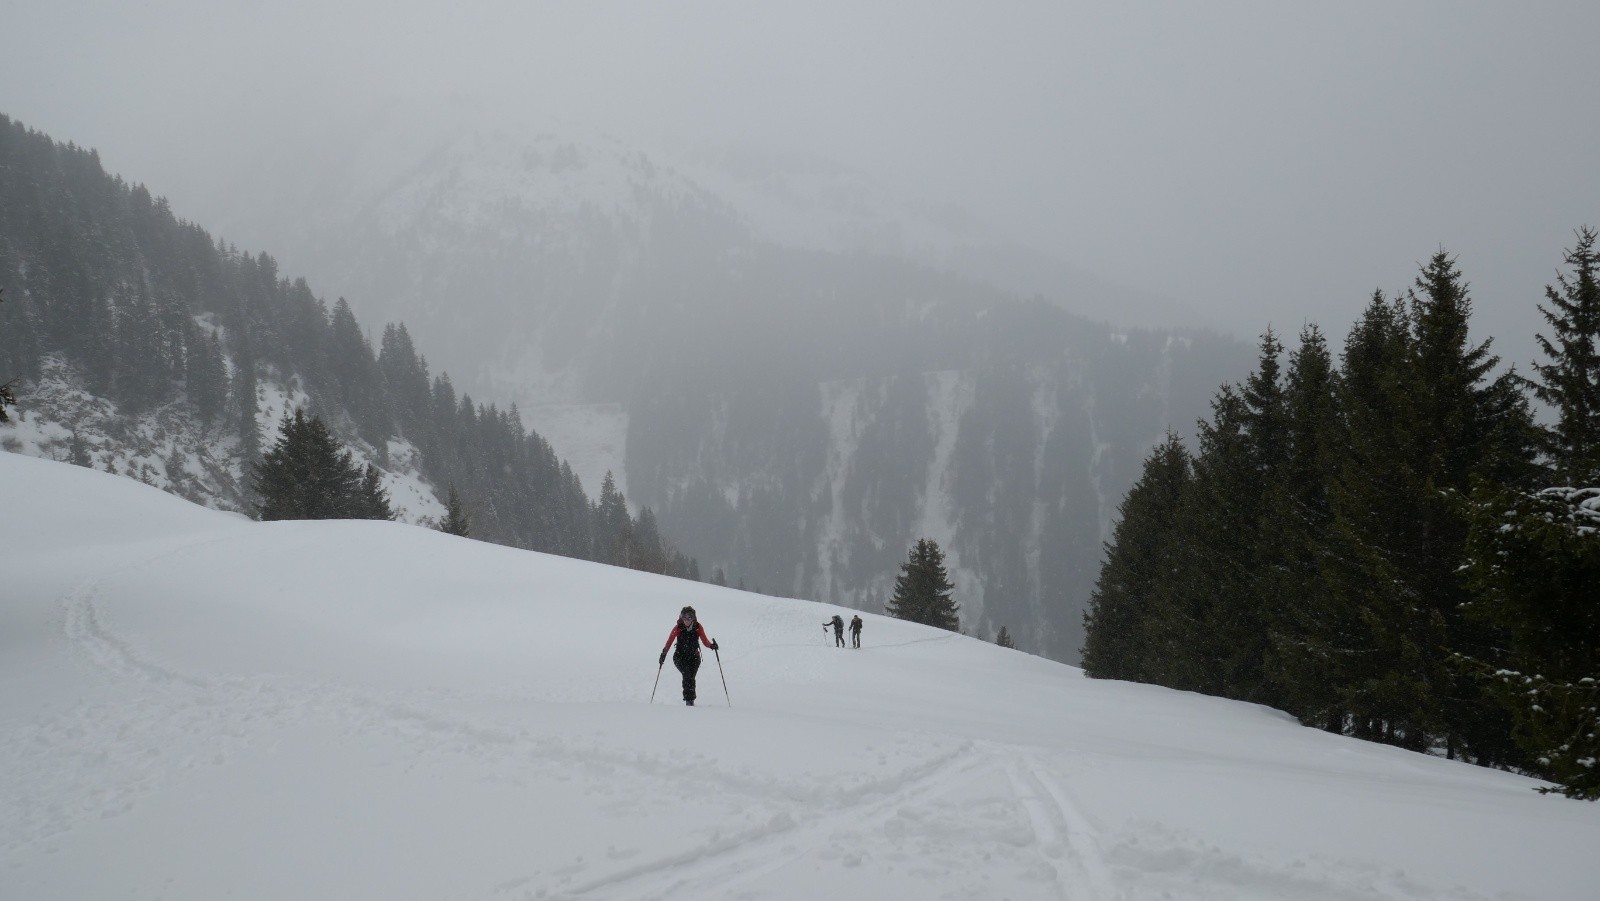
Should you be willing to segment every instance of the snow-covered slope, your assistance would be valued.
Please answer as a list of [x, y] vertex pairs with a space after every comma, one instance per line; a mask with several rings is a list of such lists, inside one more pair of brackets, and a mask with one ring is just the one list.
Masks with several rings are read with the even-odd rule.
[[[868, 615], [863, 650], [833, 650], [818, 627], [832, 609], [493, 546], [392, 522], [259, 523], [195, 506], [132, 480], [9, 453], [0, 457], [0, 895], [9, 898], [817, 898], [1591, 898], [1599, 871], [1600, 807], [1535, 794], [1530, 780], [1308, 730], [1271, 710], [1145, 686], [1084, 680], [1077, 669], [927, 628]], [[650, 665], [678, 608], [693, 603], [720, 644], [733, 706], [726, 706], [714, 658], [701, 670], [702, 707], [683, 708], [669, 664], [652, 707]]]

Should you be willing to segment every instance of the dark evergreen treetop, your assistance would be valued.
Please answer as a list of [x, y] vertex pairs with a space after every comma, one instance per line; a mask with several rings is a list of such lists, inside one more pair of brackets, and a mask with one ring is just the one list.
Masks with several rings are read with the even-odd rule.
[[918, 540], [909, 552], [907, 561], [901, 565], [901, 573], [896, 579], [894, 593], [886, 608], [888, 614], [897, 618], [959, 632], [959, 606], [953, 599], [953, 585], [944, 566], [944, 556], [936, 542], [926, 538]]
[[[12, 387], [13, 381], [0, 382], [0, 423], [10, 422], [7, 411], [7, 405], [14, 405], [16, 401]], [[3, 302], [3, 289], [0, 289], [0, 302]]]
[[1417, 450], [1425, 473], [1435, 487], [1468, 491], [1470, 475], [1481, 474], [1505, 481], [1524, 479], [1530, 474], [1532, 419], [1520, 387], [1521, 379], [1512, 371], [1490, 378], [1501, 359], [1490, 353], [1492, 338], [1473, 345], [1468, 334], [1472, 305], [1467, 285], [1453, 259], [1442, 249], [1429, 260], [1408, 296], [1412, 344], [1406, 402], [1416, 425]]
[[1178, 537], [1176, 514], [1193, 478], [1191, 457], [1178, 436], [1170, 431], [1163, 442], [1146, 458], [1142, 474], [1119, 507], [1119, 519], [1107, 546], [1104, 562], [1084, 616], [1086, 635], [1081, 664], [1090, 677], [1151, 681], [1156, 667], [1157, 641], [1151, 630], [1157, 592], [1173, 573], [1173, 543]]
[[389, 496], [382, 483], [381, 472], [375, 465], [368, 463], [363, 469], [360, 482], [355, 493], [351, 496], [346, 518], [389, 520], [394, 519]]
[[1284, 347], [1270, 326], [1261, 336], [1257, 369], [1248, 377], [1241, 391], [1246, 408], [1245, 426], [1250, 436], [1253, 453], [1252, 466], [1259, 478], [1265, 478], [1281, 466], [1288, 450], [1287, 422], [1280, 360]]
[[1588, 226], [1580, 229], [1576, 246], [1564, 255], [1572, 273], [1558, 275], [1559, 292], [1553, 285], [1544, 288], [1549, 307], [1541, 305], [1540, 311], [1553, 332], [1552, 337], [1535, 336], [1548, 362], [1533, 364], [1538, 378], [1528, 383], [1537, 397], [1554, 408], [1558, 416], [1556, 425], [1546, 435], [1545, 448], [1554, 466], [1556, 479], [1567, 485], [1590, 486], [1600, 483], [1600, 278], [1600, 255], [1596, 251], [1597, 230]]
[[625, 566], [631, 537], [632, 525], [624, 497], [616, 487], [613, 475], [608, 469], [604, 476], [595, 508], [595, 558], [603, 562], [615, 562]]
[[1286, 489], [1299, 504], [1315, 506], [1317, 512], [1325, 511], [1326, 504], [1321, 492], [1320, 475], [1331, 451], [1337, 411], [1335, 405], [1335, 375], [1331, 355], [1321, 330], [1314, 324], [1308, 324], [1299, 335], [1299, 346], [1291, 357], [1285, 390], [1285, 411], [1288, 445], [1284, 477]]
[[470, 529], [470, 520], [455, 486], [451, 485], [448, 491], [446, 507], [446, 516], [440, 523], [438, 527], [440, 531], [462, 537], [469, 537]]
[[86, 468], [93, 468], [93, 459], [89, 452], [88, 445], [75, 429], [70, 436], [67, 462]]
[[319, 417], [307, 417], [301, 409], [285, 416], [278, 441], [254, 467], [253, 486], [261, 499], [257, 515], [263, 520], [347, 519], [393, 519], [376, 467], [356, 465], [350, 452], [342, 448]]

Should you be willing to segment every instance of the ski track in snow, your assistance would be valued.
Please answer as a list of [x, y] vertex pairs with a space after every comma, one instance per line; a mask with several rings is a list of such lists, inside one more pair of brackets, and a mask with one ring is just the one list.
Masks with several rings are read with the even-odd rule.
[[[81, 820], [108, 819], [129, 811], [140, 800], [158, 789], [171, 765], [163, 741], [175, 724], [182, 734], [206, 736], [206, 754], [186, 756], [174, 764], [181, 770], [208, 763], [221, 763], [244, 737], [232, 712], [213, 704], [153, 705], [143, 700], [135, 702], [86, 701], [55, 719], [19, 727], [0, 747], [0, 758], [17, 785], [34, 791], [0, 805], [16, 813], [0, 829], [0, 847], [9, 852], [34, 847], [72, 829]], [[79, 584], [62, 599], [62, 626], [71, 643], [94, 665], [122, 678], [163, 685], [191, 696], [205, 689], [204, 683], [146, 661], [101, 627], [92, 600], [99, 586], [114, 574], [150, 567], [176, 555], [226, 538], [188, 543], [135, 564], [104, 572]], [[64, 753], [41, 755], [31, 751], [41, 747], [64, 749]], [[54, 802], [40, 805], [34, 797], [50, 797]], [[234, 723], [230, 726], [218, 723], [218, 714]]]
[[[229, 538], [192, 543], [84, 582], [63, 599], [64, 631], [93, 664], [122, 678], [159, 688], [156, 702], [83, 707], [66, 733], [82, 737], [88, 728], [107, 733], [105, 746], [125, 745], [135, 732], [219, 735], [242, 741], [249, 731], [292, 725], [314, 715], [366, 729], [381, 729], [414, 745], [423, 754], [462, 753], [521, 763], [534, 758], [582, 766], [626, 767], [653, 778], [666, 778], [700, 788], [735, 789], [750, 797], [766, 794], [775, 799], [815, 801], [809, 792], [723, 772], [707, 778], [707, 769], [696, 761], [651, 760], [628, 752], [573, 744], [555, 736], [537, 735], [524, 729], [484, 723], [437, 712], [455, 700], [448, 692], [433, 692], [430, 709], [418, 704], [416, 694], [384, 698], [325, 683], [298, 684], [278, 678], [201, 679], [153, 661], [102, 627], [94, 603], [99, 585], [112, 575], [149, 568], [171, 558]], [[151, 747], [142, 755], [157, 759], [161, 754]], [[219, 753], [211, 762], [221, 764], [227, 756]]]
[[1003, 772], [1009, 781], [1012, 798], [1026, 811], [1032, 838], [1012, 843], [1030, 846], [1053, 878], [1049, 893], [1056, 898], [1092, 901], [1119, 897], [1094, 828], [1041, 760], [1029, 750], [984, 742], [969, 742], [951, 755], [898, 776], [891, 785], [878, 786], [866, 799], [836, 806], [824, 814], [785, 812], [747, 833], [714, 839], [697, 849], [643, 864], [549, 897], [558, 899], [613, 898], [640, 901], [690, 896], [751, 897], [742, 891], [749, 883], [794, 863], [833, 858], [845, 860], [845, 866], [860, 866], [860, 855], [850, 852], [860, 834], [885, 834], [905, 841], [924, 837], [913, 835], [924, 815], [917, 808], [947, 796], [989, 774]]
[[597, 898], [642, 899], [666, 898], [720, 891], [724, 893], [744, 882], [811, 855], [803, 855], [798, 847], [836, 844], [832, 837], [843, 829], [882, 825], [909, 805], [941, 793], [971, 778], [984, 764], [975, 758], [972, 742], [948, 755], [861, 791], [866, 800], [839, 805], [819, 816], [814, 812], [797, 817], [798, 811], [780, 813], [763, 825], [739, 835], [715, 839], [700, 848], [622, 871], [553, 897], [565, 899]]
[[[1027, 812], [1034, 834], [1056, 877], [1061, 897], [1095, 901], [1114, 897], [1111, 875], [1087, 819], [1080, 813], [1068, 794], [1037, 760], [1019, 752], [1009, 763], [1008, 773], [1014, 792]], [[1062, 869], [1063, 865], [1071, 869], [1070, 875]]]
[[[687, 841], [641, 861], [645, 848], [626, 844], [564, 866], [543, 858], [482, 875], [482, 885], [462, 885], [451, 897], [493, 899], [605, 899], [798, 897], [794, 876], [892, 877], [898, 889], [957, 897], [1055, 898], [1094, 901], [1152, 897], [1211, 899], [1481, 899], [1488, 897], [1459, 886], [1429, 885], [1400, 871], [1308, 854], [1283, 861], [1217, 847], [1196, 834], [1160, 823], [1124, 823], [1109, 831], [1088, 815], [1068, 786], [1067, 758], [1044, 747], [916, 735], [928, 751], [859, 782], [729, 767], [683, 748], [655, 751], [540, 730], [540, 716], [470, 707], [482, 699], [438, 689], [382, 690], [329, 680], [275, 675], [201, 676], [165, 661], [110, 628], [96, 605], [115, 580], [183, 561], [240, 538], [240, 533], [165, 542], [138, 559], [90, 574], [59, 597], [61, 629], [81, 660], [112, 677], [105, 690], [0, 734], [0, 766], [10, 777], [0, 785], [0, 852], [12, 859], [56, 853], [56, 838], [86, 825], [127, 815], [148, 798], [182, 788], [185, 779], [276, 743], [288, 730], [308, 726], [398, 743], [406, 769], [468, 770], [533, 796], [553, 782], [568, 783], [595, 803], [613, 806], [641, 796], [666, 806], [699, 800], [726, 812], [727, 827], [683, 836]], [[873, 648], [956, 640], [943, 635]], [[769, 648], [754, 644], [733, 661]]]
[[[443, 713], [453, 699], [445, 692], [379, 697], [327, 683], [301, 683], [278, 677], [201, 678], [158, 661], [105, 627], [95, 605], [103, 585], [114, 578], [150, 569], [233, 538], [195, 540], [93, 576], [69, 591], [61, 600], [63, 632], [86, 661], [120, 679], [152, 689], [134, 702], [86, 702], [50, 721], [29, 725], [0, 747], [0, 761], [13, 761], [17, 785], [47, 786], [54, 803], [42, 808], [23, 796], [11, 807], [21, 813], [0, 835], [5, 852], [50, 851], [50, 840], [86, 822], [119, 817], [191, 769], [224, 766], [243, 749], [308, 720], [338, 722], [353, 732], [386, 734], [404, 741], [420, 761], [461, 756], [492, 765], [515, 785], [517, 770], [533, 761], [581, 770], [613, 781], [622, 771], [656, 785], [665, 780], [686, 796], [704, 793], [733, 795], [741, 806], [763, 806], [776, 811], [753, 827], [714, 836], [699, 846], [563, 888], [581, 872], [544, 873], [501, 882], [480, 897], [661, 898], [690, 892], [723, 896], [797, 860], [828, 857], [850, 860], [862, 833], [894, 832], [903, 841], [916, 841], [927, 824], [919, 807], [1003, 766], [1007, 754], [986, 743], [963, 742], [952, 751], [843, 791], [751, 777], [709, 766], [693, 757], [653, 756], [578, 743], [514, 726]], [[171, 751], [162, 739], [177, 734], [203, 737], [203, 750]], [[30, 746], [72, 746], [65, 757], [31, 754]], [[950, 640], [942, 637], [883, 646]]]
[[[14, 798], [19, 816], [0, 835], [0, 847], [8, 852], [49, 850], [51, 839], [87, 821], [119, 817], [191, 769], [223, 766], [241, 750], [311, 718], [340, 723], [357, 732], [380, 732], [400, 739], [422, 760], [460, 755], [490, 765], [517, 784], [517, 770], [535, 760], [615, 779], [621, 771], [658, 784], [663, 779], [687, 796], [705, 792], [734, 796], [740, 805], [773, 811], [752, 827], [716, 834], [695, 847], [603, 875], [575, 868], [503, 881], [471, 896], [488, 898], [645, 899], [683, 896], [734, 897], [785, 866], [829, 858], [859, 867], [865, 837], [886, 835], [900, 845], [950, 841], [940, 820], [925, 808], [984, 777], [1009, 772], [1015, 798], [1033, 823], [1031, 839], [1008, 836], [1012, 845], [1028, 846], [1055, 876], [1055, 897], [1111, 898], [1110, 879], [1086, 820], [1073, 809], [1064, 790], [1024, 750], [970, 740], [947, 752], [842, 793], [719, 770], [693, 758], [654, 757], [576, 743], [509, 725], [439, 712], [450, 707], [448, 695], [377, 697], [327, 683], [299, 683], [275, 677], [200, 678], [158, 661], [105, 628], [95, 602], [104, 583], [234, 539], [225, 537], [188, 542], [89, 578], [62, 597], [63, 631], [91, 665], [154, 690], [133, 703], [87, 702], [50, 722], [34, 724], [15, 735], [0, 757], [28, 770], [18, 784], [50, 787], [48, 808]], [[203, 736], [203, 751], [171, 752], [161, 741], [172, 734]], [[30, 745], [68, 745], [78, 749], [64, 758], [27, 753]]]

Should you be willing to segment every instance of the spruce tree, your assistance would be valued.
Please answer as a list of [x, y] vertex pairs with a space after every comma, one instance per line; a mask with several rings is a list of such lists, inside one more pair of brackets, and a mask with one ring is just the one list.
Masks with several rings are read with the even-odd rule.
[[[1492, 625], [1464, 618], [1462, 609], [1470, 597], [1462, 576], [1469, 526], [1462, 503], [1477, 477], [1520, 488], [1531, 483], [1536, 434], [1520, 378], [1513, 372], [1490, 377], [1499, 360], [1490, 353], [1491, 340], [1473, 344], [1468, 336], [1472, 302], [1454, 259], [1441, 250], [1425, 266], [1409, 299], [1416, 350], [1411, 383], [1417, 419], [1412, 428], [1419, 437], [1425, 480], [1415, 507], [1418, 557], [1410, 574], [1424, 605], [1444, 635], [1443, 648], [1426, 648], [1427, 669], [1435, 657], [1448, 661], [1448, 648], [1481, 655], [1503, 644], [1503, 632]], [[1507, 738], [1510, 723], [1475, 680], [1448, 666], [1443, 681], [1430, 687], [1444, 720], [1446, 752], [1493, 765], [1508, 762], [1516, 753]]]
[[600, 562], [629, 567], [633, 549], [632, 540], [632, 522], [623, 496], [617, 488], [612, 473], [608, 470], [604, 477], [595, 510], [596, 530], [596, 559]]
[[71, 434], [69, 442], [67, 463], [87, 468], [93, 468], [93, 459], [89, 451], [87, 441], [86, 443], [75, 429]]
[[446, 515], [439, 525], [439, 530], [446, 533], [462, 537], [469, 537], [470, 527], [470, 520], [456, 488], [453, 484], [449, 487], [446, 508]]
[[1545, 435], [1545, 449], [1553, 465], [1558, 482], [1571, 486], [1600, 485], [1600, 281], [1596, 281], [1600, 258], [1596, 251], [1597, 230], [1587, 226], [1579, 230], [1577, 245], [1564, 256], [1572, 273], [1558, 275], [1559, 292], [1553, 285], [1544, 289], [1550, 307], [1539, 306], [1553, 337], [1535, 336], [1548, 362], [1533, 367], [1539, 379], [1528, 382], [1536, 396], [1556, 410], [1557, 422]]
[[667, 573], [671, 556], [663, 544], [654, 513], [648, 507], [643, 508], [626, 535], [628, 546], [626, 565], [633, 569], [660, 574]]
[[222, 412], [227, 397], [227, 377], [222, 352], [217, 339], [213, 336], [196, 331], [192, 336], [186, 361], [185, 382], [188, 399], [193, 404], [201, 422], [207, 425]]
[[344, 518], [359, 519], [390, 520], [394, 519], [387, 490], [383, 487], [380, 469], [370, 463], [365, 466], [355, 489], [347, 502], [346, 514]]
[[261, 433], [258, 417], [260, 408], [253, 342], [247, 332], [242, 331], [236, 338], [236, 363], [232, 389], [232, 395], [237, 408], [234, 412], [239, 438], [239, 455], [245, 466], [252, 466], [258, 462], [261, 452]]
[[1270, 327], [1261, 337], [1257, 369], [1247, 378], [1239, 394], [1243, 402], [1241, 459], [1222, 464], [1233, 468], [1210, 487], [1225, 486], [1226, 494], [1212, 497], [1212, 503], [1230, 507], [1236, 528], [1219, 551], [1232, 563], [1226, 578], [1231, 586], [1212, 608], [1207, 632], [1212, 638], [1221, 691], [1230, 697], [1264, 703], [1276, 703], [1281, 700], [1266, 671], [1271, 628], [1288, 598], [1266, 584], [1283, 537], [1264, 530], [1291, 452], [1290, 427], [1280, 360], [1284, 347]]
[[[17, 403], [13, 389], [15, 378], [0, 384], [0, 424], [9, 422], [9, 416], [7, 410], [7, 406], [13, 406]], [[3, 289], [0, 289], [0, 303], [3, 303]]]
[[944, 563], [944, 556], [936, 542], [923, 537], [909, 551], [907, 561], [901, 565], [901, 573], [896, 579], [894, 593], [886, 608], [888, 614], [897, 618], [933, 626], [951, 631], [959, 631], [959, 606], [953, 599], [954, 584], [950, 582]]
[[1524, 758], [1514, 761], [1560, 783], [1568, 796], [1600, 799], [1600, 794], [1600, 669], [1600, 606], [1595, 600], [1600, 578], [1600, 488], [1551, 488], [1527, 493], [1480, 482], [1472, 498], [1467, 581], [1475, 597], [1465, 608], [1470, 617], [1493, 625], [1505, 639], [1498, 647], [1461, 660], [1511, 716], [1514, 738]]
[[1331, 604], [1316, 642], [1327, 661], [1337, 661], [1340, 702], [1355, 734], [1421, 750], [1440, 744], [1446, 752], [1493, 764], [1514, 751], [1504, 739], [1508, 726], [1481, 690], [1450, 663], [1451, 647], [1474, 654], [1498, 640], [1489, 628], [1463, 619], [1460, 606], [1468, 599], [1461, 575], [1468, 526], [1460, 504], [1475, 475], [1504, 483], [1525, 483], [1531, 470], [1531, 415], [1511, 373], [1489, 377], [1498, 360], [1489, 353], [1489, 343], [1469, 341], [1470, 296], [1453, 258], [1441, 251], [1428, 261], [1403, 304], [1385, 305], [1378, 294], [1351, 336], [1341, 379], [1342, 457], [1328, 495], [1334, 512], [1326, 587]]
[[433, 460], [438, 452], [438, 434], [435, 421], [429, 414], [432, 401], [427, 363], [418, 353], [404, 323], [385, 326], [377, 363], [403, 436], [421, 451], [426, 459]]
[[1153, 600], [1156, 589], [1173, 576], [1172, 548], [1178, 538], [1176, 516], [1183, 496], [1192, 478], [1190, 457], [1177, 435], [1168, 431], [1166, 438], [1146, 459], [1141, 476], [1119, 506], [1120, 517], [1105, 551], [1106, 556], [1084, 616], [1086, 635], [1080, 662], [1090, 677], [1146, 681], [1154, 678], [1155, 629]]
[[1198, 422], [1200, 451], [1193, 464], [1194, 476], [1179, 505], [1175, 523], [1182, 540], [1170, 544], [1172, 572], [1153, 590], [1148, 624], [1151, 652], [1146, 661], [1150, 680], [1170, 687], [1236, 697], [1244, 680], [1237, 678], [1240, 666], [1258, 655], [1249, 647], [1258, 636], [1245, 635], [1255, 625], [1254, 560], [1259, 481], [1249, 426], [1253, 411], [1243, 395], [1233, 385], [1224, 385], [1214, 400], [1212, 420]]
[[1408, 484], [1412, 456], [1403, 439], [1406, 435], [1400, 407], [1401, 383], [1410, 345], [1403, 307], [1376, 291], [1347, 336], [1335, 389], [1338, 413], [1326, 475], [1330, 520], [1314, 596], [1318, 606], [1298, 613], [1297, 622], [1285, 627], [1278, 646], [1295, 645], [1297, 710], [1303, 721], [1374, 740], [1385, 738], [1385, 712], [1369, 690], [1386, 672], [1375, 650], [1368, 623], [1405, 603], [1398, 595], [1400, 566], [1391, 552], [1399, 545], [1407, 515], [1398, 502]]
[[702, 574], [696, 558], [690, 557], [680, 552], [675, 552], [672, 566], [668, 574], [691, 581], [702, 582]]
[[1331, 515], [1327, 487], [1337, 448], [1336, 376], [1331, 355], [1320, 329], [1312, 323], [1301, 330], [1299, 346], [1290, 359], [1285, 391], [1287, 453], [1279, 473], [1272, 479], [1264, 505], [1259, 581], [1261, 595], [1274, 603], [1269, 619], [1270, 643], [1266, 668], [1272, 691], [1268, 701], [1296, 714], [1307, 724], [1338, 731], [1343, 725], [1325, 661], [1314, 650], [1307, 636], [1317, 631], [1330, 604], [1321, 579]]
[[999, 647], [1015, 649], [1016, 645], [1003, 624], [996, 635], [995, 642]]
[[307, 417], [301, 409], [284, 417], [278, 441], [253, 468], [253, 486], [259, 497], [258, 517], [263, 520], [370, 518], [391, 519], [387, 498], [376, 467], [354, 464], [351, 453], [343, 449], [319, 417]]
[[371, 346], [362, 332], [347, 301], [341, 296], [335, 304], [329, 323], [324, 369], [331, 375], [341, 403], [355, 422], [362, 437], [376, 447], [384, 447], [393, 430], [388, 398], [384, 393], [380, 370]]

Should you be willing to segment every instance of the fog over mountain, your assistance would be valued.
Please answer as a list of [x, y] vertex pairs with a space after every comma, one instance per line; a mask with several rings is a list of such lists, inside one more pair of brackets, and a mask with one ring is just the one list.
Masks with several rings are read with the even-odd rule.
[[1070, 660], [1080, 639], [1078, 617], [1119, 501], [1144, 455], [1169, 427], [1187, 435], [1218, 384], [1245, 377], [1254, 336], [1270, 325], [1288, 336], [1316, 320], [1338, 341], [1374, 288], [1402, 289], [1441, 244], [1457, 253], [1475, 294], [1474, 330], [1514, 363], [1531, 360], [1538, 301], [1576, 227], [1598, 218], [1600, 123], [1584, 112], [1598, 12], [1583, 3], [1463, 10], [1449, 3], [1349, 5], [1314, 13], [1267, 4], [688, 4], [646, 5], [173, 4], [150, 10], [70, 1], [11, 11], [15, 47], [0, 60], [3, 111], [59, 138], [98, 148], [104, 161], [238, 246], [266, 251], [330, 303], [343, 296], [370, 328], [404, 320], [434, 364], [477, 398], [516, 406], [593, 491], [606, 470], [696, 557], [767, 591], [879, 607], [908, 542], [925, 534], [945, 543], [976, 634], [1007, 625], [1026, 648]]
[[[636, 144], [755, 148], [760, 154], [833, 160], [930, 206], [958, 205], [1018, 243], [1117, 284], [1183, 303], [1248, 339], [1269, 322], [1290, 333], [1308, 318], [1337, 329], [1352, 321], [1373, 287], [1400, 287], [1440, 244], [1458, 253], [1475, 287], [1480, 328], [1515, 360], [1527, 361], [1539, 321], [1532, 307], [1576, 227], [1595, 218], [1600, 127], [1582, 98], [1596, 75], [1591, 42], [1600, 11], [1581, 1], [1462, 9], [1455, 3], [1349, 4], [1312, 11], [1268, 3], [933, 4], [904, 2], [610, 4], [178, 3], [142, 6], [68, 0], [7, 9], [9, 47], [0, 64], [6, 112], [43, 130], [101, 149], [113, 171], [140, 172], [156, 192], [231, 236], [239, 177], [266, 180], [275, 160], [338, 157], [384, 107], [427, 121], [459, 108], [493, 127], [496, 110], [524, 119], [586, 123]], [[235, 239], [270, 249], [256, 234]]]
[[[947, 545], [971, 631], [988, 636], [1006, 624], [1030, 648], [1066, 658], [1076, 652], [1081, 612], [1116, 505], [1141, 457], [1171, 423], [1189, 423], [1204, 412], [1210, 386], [1248, 369], [1247, 345], [1201, 332], [1115, 330], [978, 279], [985, 254], [1029, 254], [995, 241], [969, 221], [899, 202], [840, 168], [802, 161], [770, 164], [753, 180], [745, 157], [692, 154], [670, 162], [603, 134], [507, 125], [421, 135], [402, 122], [379, 129], [318, 176], [269, 180], [270, 192], [241, 185], [242, 209], [263, 211], [245, 232], [282, 235], [282, 264], [328, 292], [349, 296], [368, 321], [405, 321], [429, 355], [472, 395], [513, 402], [591, 487], [611, 471], [632, 500], [652, 507], [685, 551], [752, 587], [869, 609], [881, 609], [908, 543], [928, 535]], [[1059, 267], [1040, 266], [1072, 303], [1135, 305], [1144, 298]]]

